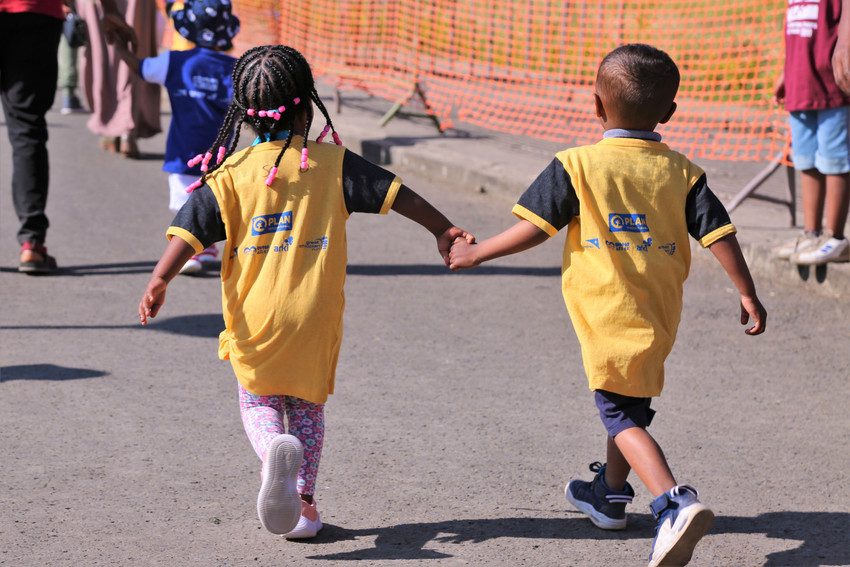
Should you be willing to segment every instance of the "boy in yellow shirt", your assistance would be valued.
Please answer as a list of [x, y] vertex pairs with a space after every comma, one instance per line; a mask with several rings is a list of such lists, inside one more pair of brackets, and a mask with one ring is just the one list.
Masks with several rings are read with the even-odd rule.
[[475, 245], [459, 239], [450, 250], [450, 267], [455, 270], [531, 248], [568, 226], [563, 262], [562, 288], [565, 302], [581, 345], [584, 367], [607, 433], [607, 464], [593, 463], [590, 470], [597, 473], [592, 482], [573, 480], [566, 487], [567, 499], [602, 529], [626, 528], [625, 507], [635, 494], [626, 479], [632, 468], [654, 497], [650, 506], [657, 523], [649, 566], [687, 564], [695, 546], [712, 525], [713, 513], [699, 501], [695, 488], [677, 483], [658, 444], [646, 430], [654, 414], [649, 402], [662, 391], [665, 360], [673, 346], [682, 308], [683, 285], [690, 267], [689, 234], [714, 254], [741, 294], [741, 323], [755, 322], [745, 333], [756, 336], [765, 330], [766, 318], [725, 208], [707, 186], [704, 171], [664, 144], [654, 128], [672, 118], [679, 81], [679, 69], [667, 54], [646, 44], [629, 44], [616, 49], [603, 58], [596, 77], [595, 110], [605, 131], [602, 142], [561, 151], [512, 208], [519, 222], [502, 233]]

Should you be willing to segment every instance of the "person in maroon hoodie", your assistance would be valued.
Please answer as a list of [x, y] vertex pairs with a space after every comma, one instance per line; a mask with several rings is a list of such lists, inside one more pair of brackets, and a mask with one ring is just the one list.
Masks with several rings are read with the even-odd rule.
[[848, 137], [850, 78], [850, 0], [788, 0], [785, 26], [786, 54], [784, 70], [775, 90], [776, 100], [789, 111], [792, 141], [792, 157], [795, 167], [801, 174], [804, 221], [804, 231], [795, 239], [781, 246], [776, 254], [801, 266], [850, 261], [850, 244], [844, 234], [850, 200], [850, 141]]
[[[49, 223], [45, 213], [49, 180], [49, 167], [46, 143], [48, 136], [45, 114], [53, 104], [57, 82], [57, 52], [63, 20], [62, 0], [0, 0], [0, 95], [12, 150], [12, 190], [15, 209], [21, 224], [17, 239], [21, 246], [19, 271], [27, 273], [52, 273], [58, 268], [55, 259], [48, 255], [44, 244]], [[136, 41], [133, 29], [127, 25], [117, 8], [114, 0], [103, 0], [104, 26], [108, 40]]]

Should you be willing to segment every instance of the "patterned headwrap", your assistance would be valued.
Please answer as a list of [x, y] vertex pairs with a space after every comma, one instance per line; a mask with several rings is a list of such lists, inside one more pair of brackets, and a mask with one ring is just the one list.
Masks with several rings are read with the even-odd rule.
[[232, 47], [232, 40], [240, 30], [240, 19], [231, 13], [231, 0], [185, 0], [183, 9], [172, 11], [171, 15], [176, 31], [183, 37], [201, 47], [228, 50]]

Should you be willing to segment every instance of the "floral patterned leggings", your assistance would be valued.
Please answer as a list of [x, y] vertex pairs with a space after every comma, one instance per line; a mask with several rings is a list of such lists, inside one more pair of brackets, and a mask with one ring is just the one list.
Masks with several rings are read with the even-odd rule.
[[[264, 461], [269, 444], [278, 435], [288, 433], [298, 438], [304, 447], [304, 456], [298, 478], [298, 490], [300, 494], [313, 495], [322, 450], [324, 434], [324, 404], [316, 404], [291, 396], [259, 396], [246, 391], [240, 384], [239, 389], [240, 412], [245, 430], [254, 449], [260, 459]], [[288, 432], [284, 425], [284, 413], [288, 423]]]

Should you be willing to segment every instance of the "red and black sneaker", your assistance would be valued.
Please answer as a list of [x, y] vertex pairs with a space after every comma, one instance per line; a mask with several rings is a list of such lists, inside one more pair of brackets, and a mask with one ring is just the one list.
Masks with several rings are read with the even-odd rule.
[[21, 247], [18, 271], [24, 273], [37, 275], [54, 273], [58, 268], [57, 263], [54, 257], [48, 255], [46, 247], [41, 244], [30, 242], [25, 242]]

